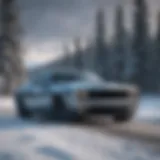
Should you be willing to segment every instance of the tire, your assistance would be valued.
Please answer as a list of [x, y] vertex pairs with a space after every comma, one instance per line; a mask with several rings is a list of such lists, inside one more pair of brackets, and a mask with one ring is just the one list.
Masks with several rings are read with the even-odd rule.
[[50, 117], [51, 120], [54, 120], [64, 122], [74, 122], [72, 123], [77, 122], [75, 123], [80, 122], [84, 121], [83, 120], [83, 117], [76, 112], [72, 112], [72, 111], [65, 109], [62, 110], [57, 112], [57, 111], [52, 110], [49, 117]]
[[118, 113], [114, 116], [115, 123], [116, 122], [126, 122], [130, 121], [133, 117], [134, 115], [134, 111], [129, 108], [125, 108], [127, 109], [123, 109]]
[[16, 99], [16, 104], [18, 116], [24, 119], [32, 117], [31, 116], [31, 112], [27, 110], [25, 104], [24, 105], [23, 100], [21, 96], [17, 96]]
[[57, 121], [64, 119], [64, 116], [63, 115], [66, 107], [62, 97], [61, 95], [53, 95], [54, 99], [53, 97], [53, 104], [52, 102], [51, 107], [49, 111], [49, 116], [48, 114], [49, 119], [54, 120], [59, 120]]
[[84, 123], [86, 119], [86, 115], [75, 112], [77, 113], [73, 113], [72, 111], [71, 116], [71, 121], [75, 123]]
[[54, 102], [52, 103], [54, 103], [51, 107], [49, 115], [50, 119], [58, 121], [67, 122], [80, 122], [82, 118], [82, 116], [78, 114], [78, 113], [68, 109], [67, 105], [66, 105], [65, 101], [61, 95], [57, 96], [54, 97], [56, 97], [56, 101], [54, 98]]

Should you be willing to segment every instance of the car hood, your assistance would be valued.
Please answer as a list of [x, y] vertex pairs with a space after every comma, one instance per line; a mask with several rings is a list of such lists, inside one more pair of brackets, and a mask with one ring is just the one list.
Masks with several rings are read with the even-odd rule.
[[43, 86], [38, 85], [30, 83], [31, 84], [26, 84], [22, 86], [18, 89], [18, 91], [23, 92], [48, 92], [46, 91], [55, 92], [67, 92], [79, 90], [85, 90], [104, 89], [121, 90], [130, 90], [135, 89], [135, 86], [126, 84], [122, 84], [113, 82], [89, 82], [83, 81], [85, 82], [81, 82], [63, 83], [58, 83], [53, 85]]

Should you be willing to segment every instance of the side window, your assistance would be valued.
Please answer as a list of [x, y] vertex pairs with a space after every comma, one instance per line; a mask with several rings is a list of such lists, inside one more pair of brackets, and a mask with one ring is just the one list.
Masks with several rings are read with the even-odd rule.
[[54, 74], [50, 76], [49, 80], [52, 84], [54, 82]]
[[86, 80], [93, 81], [103, 81], [102, 78], [97, 75], [93, 73], [85, 73], [85, 76]]

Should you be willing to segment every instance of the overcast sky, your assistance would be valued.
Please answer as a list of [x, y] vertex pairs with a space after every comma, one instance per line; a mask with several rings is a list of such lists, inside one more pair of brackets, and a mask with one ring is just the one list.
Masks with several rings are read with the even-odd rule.
[[[133, 11], [133, 0], [18, 0], [19, 5], [21, 14], [21, 22], [24, 31], [23, 38], [25, 52], [35, 54], [34, 57], [36, 59], [35, 57], [42, 53], [49, 54], [53, 55], [53, 58], [61, 52], [61, 43], [70, 43], [74, 37], [79, 36], [84, 39], [90, 38], [94, 38], [95, 16], [96, 10], [99, 6], [103, 6], [105, 10], [106, 16], [106, 26], [108, 38], [112, 35], [113, 31], [113, 27], [115, 7], [119, 4], [124, 5], [125, 13], [125, 22], [127, 28], [131, 28], [132, 24], [132, 20], [131, 18]], [[155, 31], [155, 17], [160, 5], [160, 0], [148, 0], [150, 16], [149, 21], [151, 24], [151, 31]], [[41, 56], [43, 60], [45, 56]]]

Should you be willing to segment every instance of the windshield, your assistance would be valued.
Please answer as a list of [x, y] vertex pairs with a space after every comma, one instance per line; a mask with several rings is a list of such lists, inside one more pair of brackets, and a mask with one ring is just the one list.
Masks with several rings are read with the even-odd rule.
[[49, 74], [46, 72], [47, 73], [42, 73], [35, 76], [35, 77], [30, 80], [31, 82], [35, 84], [46, 85], [48, 83], [49, 83], [51, 76], [51, 74]]
[[102, 83], [103, 79], [101, 77], [94, 73], [90, 72], [79, 73], [79, 74], [71, 72], [59, 72], [50, 74], [44, 73], [36, 76], [36, 77], [32, 79], [32, 81], [34, 84], [38, 84], [43, 85], [49, 84], [53, 82], [54, 83], [71, 82], [80, 80], [85, 81], [99, 82], [100, 80]]
[[78, 74], [70, 72], [55, 72], [57, 73], [53, 73], [47, 74], [49, 73], [43, 73], [39, 75], [38, 75], [30, 81], [32, 81], [32, 83], [37, 84], [44, 85], [52, 83], [55, 83], [68, 82], [80, 80], [80, 76]]
[[88, 72], [84, 74], [84, 79], [88, 81], [95, 81], [96, 82], [103, 81], [103, 79], [99, 76], [98, 75], [91, 72]]

